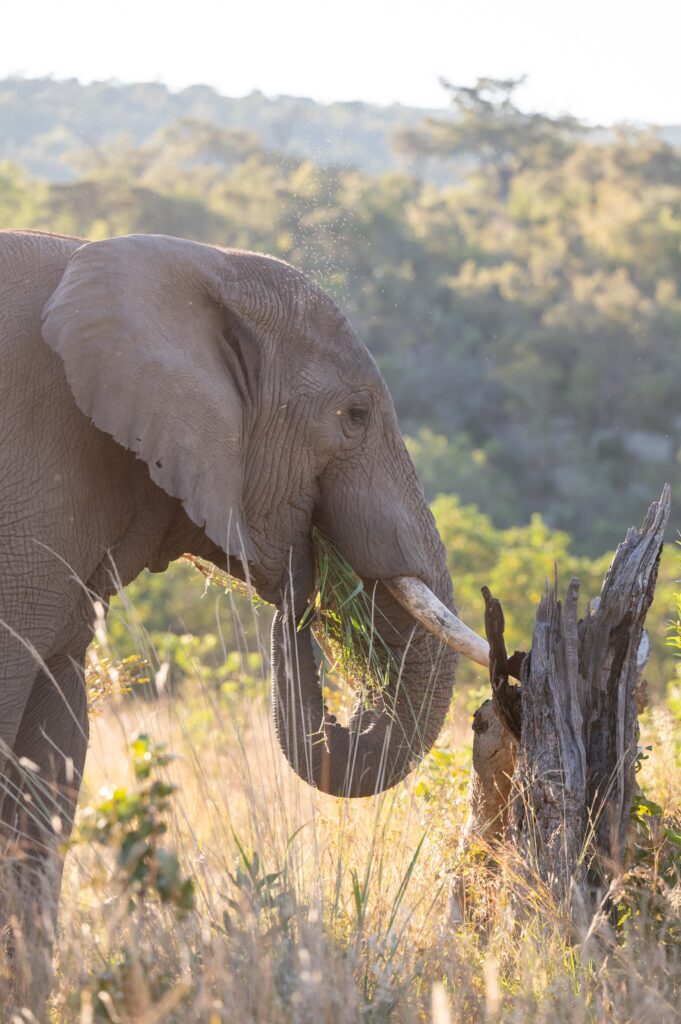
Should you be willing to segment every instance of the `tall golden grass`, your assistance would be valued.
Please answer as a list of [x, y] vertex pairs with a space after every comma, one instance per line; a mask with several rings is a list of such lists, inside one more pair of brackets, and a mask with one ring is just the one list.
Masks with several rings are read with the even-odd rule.
[[[300, 782], [286, 766], [273, 736], [262, 685], [218, 686], [188, 676], [153, 702], [113, 694], [94, 716], [80, 816], [114, 786], [134, 787], [129, 744], [136, 734], [145, 732], [175, 756], [164, 772], [175, 785], [167, 839], [196, 885], [196, 908], [182, 916], [151, 896], [133, 907], [115, 869], [116, 850], [78, 841], [79, 825], [66, 860], [49, 1020], [55, 1024], [91, 1024], [106, 1020], [128, 1024], [252, 1022], [256, 1024], [415, 1022], [562, 1021], [665, 1022], [681, 1018], [681, 949], [643, 908], [617, 933], [607, 915], [590, 921], [578, 935], [545, 887], [528, 879], [510, 849], [501, 851], [495, 867], [479, 856], [462, 863], [457, 848], [467, 812], [466, 792], [470, 759], [470, 705], [459, 695], [437, 749], [406, 783], [375, 799], [347, 802], [324, 796]], [[681, 813], [681, 718], [662, 706], [644, 716], [644, 740], [654, 747], [641, 771], [646, 791], [671, 813]], [[452, 898], [454, 879], [464, 876], [467, 906]], [[17, 1006], [7, 1021], [31, 1021]], [[117, 681], [106, 659], [100, 673]], [[31, 950], [18, 950], [30, 971]], [[254, 664], [243, 651], [245, 668]]]

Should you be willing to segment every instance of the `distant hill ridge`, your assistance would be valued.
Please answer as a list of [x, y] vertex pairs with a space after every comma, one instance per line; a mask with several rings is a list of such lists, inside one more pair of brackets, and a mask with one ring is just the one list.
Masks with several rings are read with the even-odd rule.
[[251, 132], [267, 147], [310, 159], [323, 166], [337, 164], [355, 166], [371, 173], [409, 169], [409, 161], [394, 152], [390, 140], [394, 128], [414, 126], [426, 115], [451, 116], [447, 110], [427, 110], [394, 104], [385, 107], [363, 102], [338, 102], [326, 105], [307, 98], [284, 96], [269, 98], [257, 91], [240, 98], [223, 96], [207, 85], [195, 85], [174, 93], [161, 83], [124, 84], [110, 81], [83, 85], [77, 80], [31, 79], [12, 77], [0, 81], [0, 158], [18, 162], [34, 175], [54, 181], [66, 181], [76, 176], [66, 157], [81, 148], [107, 146], [124, 136], [138, 144], [146, 142], [160, 129], [179, 118], [201, 119], [224, 128]]

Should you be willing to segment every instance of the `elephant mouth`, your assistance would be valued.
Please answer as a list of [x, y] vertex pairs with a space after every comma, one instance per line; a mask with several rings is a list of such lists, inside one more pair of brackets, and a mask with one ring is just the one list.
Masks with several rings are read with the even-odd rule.
[[[316, 579], [317, 604], [331, 610], [342, 633], [341, 645], [352, 645], [351, 634], [359, 631], [371, 648], [373, 635], [378, 635], [380, 643], [381, 624], [374, 621], [375, 607], [370, 595], [370, 581], [359, 576], [349, 562], [345, 560], [321, 529], [312, 527], [312, 558]], [[423, 580], [414, 576], [391, 576], [374, 580], [374, 585], [381, 584], [414, 622], [456, 653], [484, 667], [489, 668], [489, 643], [472, 630], [438, 598]], [[342, 608], [350, 605], [351, 613], [343, 616]], [[309, 604], [303, 620], [310, 615], [311, 608]]]
[[[453, 651], [485, 668], [489, 668], [489, 643], [472, 630], [440, 600], [421, 578], [410, 576], [395, 576], [379, 580], [385, 588], [414, 621]], [[260, 580], [253, 580], [256, 590], [262, 599], [277, 606], [282, 592], [281, 585], [271, 586]], [[226, 567], [231, 585], [243, 583], [249, 589], [251, 585], [251, 576], [232, 560]], [[213, 570], [208, 570], [194, 555], [184, 554], [184, 558], [191, 562], [198, 571], [209, 578], [213, 579]], [[289, 580], [289, 587], [292, 594], [296, 590], [294, 580]], [[213, 556], [214, 564], [220, 564], [220, 560]], [[360, 578], [355, 575], [354, 582]]]
[[[421, 578], [388, 572], [381, 576], [360, 576], [329, 539], [315, 530], [312, 537], [313, 570], [316, 581], [304, 608], [292, 585], [283, 595], [272, 625], [272, 710], [276, 736], [289, 764], [300, 777], [331, 796], [367, 797], [395, 785], [424, 757], [437, 738], [450, 704], [456, 663], [455, 652], [486, 666], [489, 661], [488, 643], [469, 629]], [[317, 657], [312, 646], [312, 633], [341, 677], [352, 683], [357, 698], [346, 725], [328, 713]], [[432, 579], [445, 601], [452, 602], [451, 586], [443, 559]], [[320, 564], [319, 555], [325, 544], [326, 562]]]

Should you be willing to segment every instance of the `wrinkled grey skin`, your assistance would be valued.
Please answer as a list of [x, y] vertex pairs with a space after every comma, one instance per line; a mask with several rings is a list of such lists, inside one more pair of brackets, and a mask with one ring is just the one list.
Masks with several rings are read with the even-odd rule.
[[[336, 305], [297, 270], [271, 258], [159, 236], [133, 236], [92, 243], [39, 233], [0, 232], [0, 252], [0, 737], [17, 758], [28, 757], [59, 795], [63, 838], [70, 827], [86, 751], [88, 727], [81, 666], [91, 635], [93, 595], [104, 600], [146, 567], [158, 572], [185, 551], [208, 558], [242, 578], [248, 573], [260, 595], [278, 606], [273, 631], [273, 716], [280, 745], [295, 771], [327, 793], [367, 796], [398, 782], [434, 743], [450, 702], [455, 657], [410, 620], [378, 581], [397, 575], [418, 576], [451, 608], [453, 600], [444, 551], [399, 432], [392, 401], [374, 361]], [[294, 630], [314, 585], [309, 532], [314, 522], [327, 533], [376, 595], [376, 621], [402, 669], [392, 675], [385, 705], [357, 709], [347, 729], [325, 715], [308, 629]], [[21, 824], [32, 852], [51, 842], [50, 825], [28, 821], [8, 794], [1, 810], [7, 828]]]

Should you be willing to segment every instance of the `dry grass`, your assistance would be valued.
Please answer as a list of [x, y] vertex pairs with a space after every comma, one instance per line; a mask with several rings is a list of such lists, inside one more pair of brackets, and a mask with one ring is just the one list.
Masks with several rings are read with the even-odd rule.
[[[151, 703], [129, 697], [111, 701], [95, 718], [80, 808], [96, 803], [102, 787], [134, 786], [129, 757], [130, 738], [143, 730], [177, 756], [166, 771], [176, 786], [169, 839], [196, 885], [196, 908], [183, 917], [152, 899], [132, 910], [115, 880], [114, 851], [79, 843], [67, 854], [50, 1021], [86, 1024], [108, 1020], [131, 1024], [252, 1022], [256, 1024], [391, 1022], [564, 1021], [663, 1022], [681, 1019], [681, 951], [652, 932], [643, 913], [617, 938], [605, 921], [596, 921], [589, 932], [573, 935], [562, 911], [539, 885], [528, 885], [509, 850], [496, 871], [480, 863], [458, 864], [457, 843], [465, 820], [470, 741], [469, 718], [461, 700], [453, 712], [439, 748], [407, 783], [376, 799], [346, 802], [320, 795], [294, 777], [277, 748], [264, 699], [186, 680], [180, 694]], [[644, 768], [648, 793], [677, 812], [681, 806], [681, 726], [670, 714], [658, 710], [646, 726], [655, 748]], [[465, 874], [469, 900], [465, 921], [451, 897], [451, 880], [459, 871]]]
[[[679, 1001], [679, 962], [638, 923], [621, 944], [604, 938], [571, 944], [561, 912], [539, 888], [526, 893], [526, 914], [520, 919], [512, 899], [522, 883], [510, 855], [500, 875], [480, 866], [473, 918], [462, 925], [452, 913], [448, 886], [465, 812], [464, 773], [422, 772], [429, 798], [414, 795], [414, 782], [376, 800], [347, 804], [312, 792], [290, 774], [272, 740], [264, 708], [247, 701], [221, 707], [207, 694], [150, 707], [135, 705], [96, 720], [84, 802], [102, 786], [130, 782], [126, 748], [129, 736], [142, 727], [179, 755], [170, 772], [178, 787], [172, 838], [197, 886], [197, 910], [182, 921], [154, 903], [129, 915], [123, 898], [111, 888], [111, 866], [91, 849], [74, 849], [67, 864], [62, 910], [55, 1020], [86, 1020], [103, 978], [110, 988], [112, 1020], [309, 1022], [533, 1020], [672, 1021]], [[667, 762], [658, 782], [677, 803], [680, 787]], [[251, 876], [240, 861], [239, 844], [249, 853], [258, 852], [260, 864]], [[444, 744], [455, 743], [457, 729], [453, 724]]]

